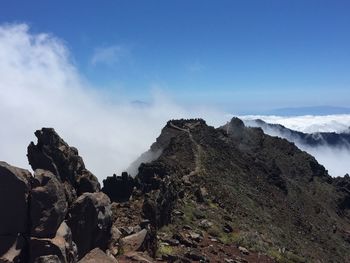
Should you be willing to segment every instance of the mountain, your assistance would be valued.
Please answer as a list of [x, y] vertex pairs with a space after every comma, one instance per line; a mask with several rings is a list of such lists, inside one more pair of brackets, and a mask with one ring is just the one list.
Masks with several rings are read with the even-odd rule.
[[144, 155], [134, 162], [138, 167], [136, 177], [131, 177], [127, 172], [119, 176], [114, 175], [104, 180], [101, 190], [94, 177], [86, 168], [76, 149], [66, 144], [53, 129], [43, 129], [36, 132], [38, 143], [28, 146], [28, 158], [35, 171], [33, 176], [28, 171], [0, 162], [1, 209], [0, 226], [0, 257], [5, 262], [105, 262], [186, 262], [350, 262], [350, 176], [331, 178], [323, 166], [313, 157], [286, 140], [266, 135], [261, 128], [246, 127], [240, 119], [234, 117], [230, 122], [219, 128], [209, 127], [203, 119], [173, 120], [168, 122], [146, 155], [152, 156], [146, 164]]
[[267, 123], [260, 119], [254, 120], [245, 120], [244, 123], [248, 126], [254, 127], [258, 127], [262, 128], [264, 132], [270, 135], [274, 136], [278, 136], [286, 139], [292, 142], [300, 144], [307, 145], [312, 147], [319, 146], [327, 146], [332, 147], [345, 148], [350, 150], [350, 131], [341, 133], [331, 132], [325, 132], [305, 133], [286, 128], [285, 126], [279, 124], [275, 124]]

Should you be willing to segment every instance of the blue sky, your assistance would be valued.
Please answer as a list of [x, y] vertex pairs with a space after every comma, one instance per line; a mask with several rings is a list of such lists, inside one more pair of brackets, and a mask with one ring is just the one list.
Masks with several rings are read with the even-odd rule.
[[176, 1], [153, 0], [147, 1], [49, 1], [41, 0], [33, 1], [3, 0], [0, 5], [0, 23], [24, 22], [30, 25], [32, 33], [48, 32], [65, 41], [79, 71], [96, 87], [113, 91], [131, 100], [149, 100], [151, 87], [159, 87], [172, 96], [176, 101], [186, 104], [196, 103], [220, 106], [227, 110], [247, 112], [260, 111], [284, 107], [330, 105], [347, 107], [350, 101], [350, 1], [297, 0], [231, 1], [180, 0]]

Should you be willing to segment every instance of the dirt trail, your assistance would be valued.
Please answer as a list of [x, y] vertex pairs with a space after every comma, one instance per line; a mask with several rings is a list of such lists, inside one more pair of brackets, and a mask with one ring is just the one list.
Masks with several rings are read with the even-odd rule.
[[170, 126], [175, 129], [185, 132], [188, 134], [191, 141], [195, 146], [196, 149], [195, 154], [195, 168], [194, 170], [190, 172], [189, 176], [198, 175], [200, 171], [201, 165], [201, 159], [203, 154], [203, 150], [202, 148], [193, 137], [191, 132], [191, 128], [193, 128], [200, 124], [199, 123], [195, 123], [191, 125], [187, 125], [189, 126], [186, 128], [181, 128], [171, 122], [170, 121]]

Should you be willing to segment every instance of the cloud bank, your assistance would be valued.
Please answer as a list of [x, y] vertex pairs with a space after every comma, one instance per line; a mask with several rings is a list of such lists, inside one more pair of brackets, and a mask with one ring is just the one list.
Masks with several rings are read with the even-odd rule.
[[337, 115], [329, 115], [321, 116], [311, 115], [299, 116], [287, 117], [283, 116], [263, 115], [256, 115], [240, 116], [244, 120], [250, 120], [261, 119], [268, 123], [276, 124], [280, 124], [290, 129], [307, 133], [322, 132], [350, 132], [350, 114], [339, 114]]
[[[166, 121], [172, 118], [195, 117], [203, 117], [212, 125], [218, 125], [224, 123], [225, 115], [212, 111], [197, 109], [186, 110], [173, 102], [159, 90], [153, 91], [153, 100], [145, 108], [118, 98], [124, 96], [116, 94], [114, 100], [108, 99], [110, 94], [105, 94], [97, 88], [90, 85], [79, 72], [72, 61], [69, 51], [63, 41], [49, 34], [32, 34], [26, 24], [0, 25], [0, 119], [1, 123], [0, 134], [0, 159], [21, 167], [29, 168], [26, 156], [26, 148], [30, 141], [36, 141], [34, 131], [43, 127], [53, 127], [67, 143], [78, 148], [80, 154], [84, 159], [86, 166], [101, 180], [115, 172], [119, 173], [123, 170], [142, 153], [146, 151], [159, 134]], [[116, 53], [115, 49], [97, 54], [93, 62], [97, 64], [103, 61], [108, 52]]]

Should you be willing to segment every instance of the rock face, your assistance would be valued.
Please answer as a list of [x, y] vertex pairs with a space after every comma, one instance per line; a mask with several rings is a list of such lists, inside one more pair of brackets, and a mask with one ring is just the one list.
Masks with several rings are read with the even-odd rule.
[[61, 139], [54, 129], [50, 128], [43, 128], [34, 132], [39, 142], [35, 145], [32, 141], [28, 147], [28, 151], [27, 155], [30, 164], [34, 170], [39, 169], [47, 170], [58, 176], [62, 182], [68, 181], [76, 190], [78, 195], [84, 192], [94, 192], [99, 191], [100, 187], [97, 178], [88, 171], [85, 167], [85, 165], [82, 159], [78, 154], [78, 149], [71, 147], [62, 139]]
[[32, 177], [29, 171], [12, 166], [4, 162], [0, 162], [0, 209], [1, 213], [0, 236], [7, 235], [16, 235], [19, 233], [24, 233], [27, 231], [28, 217], [28, 202], [29, 193], [31, 188], [30, 181]]
[[84, 193], [74, 202], [69, 210], [68, 220], [67, 222], [71, 229], [73, 234], [73, 240], [77, 246], [79, 258], [81, 258], [93, 248], [98, 247], [102, 249], [106, 249], [110, 238], [110, 231], [112, 223], [112, 215], [109, 198], [102, 191], [97, 193]]
[[123, 202], [128, 201], [133, 191], [134, 185], [135, 185], [134, 180], [132, 177], [125, 172], [123, 172], [121, 176], [116, 176], [115, 174], [111, 177], [107, 177], [103, 182], [104, 187], [103, 185], [102, 192], [104, 192], [110, 198], [112, 202]]
[[56, 234], [58, 228], [61, 224], [65, 217], [68, 209], [68, 205], [64, 191], [61, 184], [51, 172], [43, 170], [37, 169], [34, 174], [33, 184], [33, 188], [31, 192], [30, 208], [31, 222], [31, 236], [42, 238], [46, 237], [53, 238]]
[[0, 262], [20, 262], [25, 256], [26, 245], [25, 236], [28, 230], [29, 219], [28, 215], [29, 211], [29, 196], [31, 187], [30, 184], [32, 177], [29, 171], [12, 166], [4, 162], [0, 162], [0, 209], [1, 213], [0, 220]]

